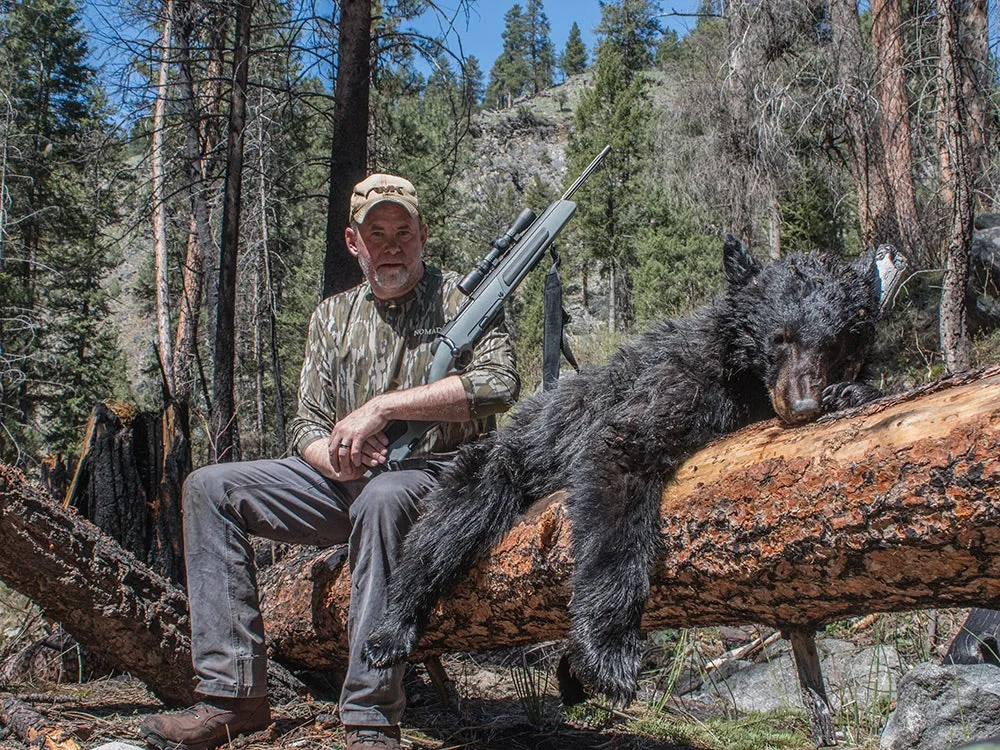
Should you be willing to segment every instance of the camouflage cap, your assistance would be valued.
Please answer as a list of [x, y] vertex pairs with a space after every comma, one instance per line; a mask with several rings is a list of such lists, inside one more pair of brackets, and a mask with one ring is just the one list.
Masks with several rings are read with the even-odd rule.
[[415, 218], [419, 221], [420, 217], [419, 203], [415, 189], [411, 182], [401, 177], [380, 173], [371, 175], [355, 186], [352, 194], [349, 220], [362, 224], [370, 208], [382, 202], [390, 201], [401, 205]]

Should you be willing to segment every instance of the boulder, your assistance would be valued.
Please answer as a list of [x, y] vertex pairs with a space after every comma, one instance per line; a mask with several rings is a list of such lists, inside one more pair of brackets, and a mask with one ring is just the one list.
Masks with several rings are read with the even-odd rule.
[[[844, 709], [854, 712], [863, 711], [881, 699], [894, 696], [898, 681], [904, 670], [897, 652], [891, 645], [863, 647], [838, 639], [826, 638], [817, 642], [827, 694], [834, 712]], [[769, 711], [784, 707], [797, 707], [801, 705], [797, 673], [790, 646], [787, 641], [781, 641], [765, 651], [759, 661], [722, 679], [705, 679], [705, 685], [696, 698], [723, 702], [742, 712]]]
[[1000, 669], [992, 664], [944, 665], [924, 663], [915, 667], [900, 680], [897, 706], [888, 719], [880, 740], [880, 750], [951, 750], [969, 742], [1000, 735]]

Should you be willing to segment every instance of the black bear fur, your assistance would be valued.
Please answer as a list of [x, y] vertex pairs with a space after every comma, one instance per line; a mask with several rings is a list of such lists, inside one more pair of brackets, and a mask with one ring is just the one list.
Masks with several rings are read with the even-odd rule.
[[683, 460], [712, 439], [775, 413], [788, 423], [806, 422], [822, 413], [858, 405], [880, 395], [877, 390], [855, 380], [874, 336], [880, 305], [880, 282], [871, 251], [851, 264], [828, 255], [793, 255], [763, 266], [729, 235], [723, 253], [727, 289], [715, 302], [690, 315], [660, 323], [615, 354], [607, 364], [561, 380], [557, 388], [523, 401], [500, 430], [462, 448], [427, 499], [422, 517], [407, 536], [397, 571], [391, 581], [386, 615], [366, 643], [363, 656], [370, 665], [383, 668], [402, 661], [412, 651], [437, 600], [500, 538], [535, 500], [566, 487], [575, 565], [568, 651], [574, 674], [590, 687], [623, 705], [633, 697], [642, 656], [640, 622], [649, 589], [649, 569], [657, 557], [663, 484]]

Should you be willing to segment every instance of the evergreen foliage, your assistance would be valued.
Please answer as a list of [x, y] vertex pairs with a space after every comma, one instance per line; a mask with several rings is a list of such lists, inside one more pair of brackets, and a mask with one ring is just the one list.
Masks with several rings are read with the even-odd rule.
[[526, 18], [520, 5], [515, 3], [504, 16], [503, 47], [501, 53], [495, 61], [491, 69], [489, 83], [486, 90], [485, 99], [486, 106], [492, 108], [510, 107], [515, 99], [527, 93], [532, 80], [530, 67], [527, 56], [529, 44], [529, 30]]
[[542, 0], [527, 0], [525, 19], [527, 30], [527, 60], [534, 94], [538, 94], [541, 90], [551, 87], [553, 82], [553, 73], [555, 65], [553, 45], [549, 36], [550, 30], [550, 24], [542, 6]]
[[493, 65], [485, 97], [486, 106], [492, 108], [510, 107], [517, 98], [536, 93], [552, 85], [555, 60], [553, 46], [549, 36], [550, 26], [540, 0], [528, 0], [526, 9], [522, 9], [521, 4], [515, 4], [505, 13], [502, 52]]
[[570, 29], [564, 50], [560, 56], [558, 66], [565, 77], [582, 73], [586, 70], [588, 62], [587, 50], [582, 38], [581, 31], [575, 20]]
[[[587, 256], [597, 261], [608, 278], [613, 301], [609, 313], [609, 329], [616, 330], [630, 327], [634, 319], [632, 275], [638, 261], [638, 228], [646, 223], [649, 207], [645, 199], [650, 179], [645, 173], [652, 148], [651, 131], [655, 113], [645, 91], [645, 79], [633, 65], [652, 57], [652, 39], [645, 36], [647, 30], [655, 25], [653, 4], [623, 0], [619, 3], [603, 5], [597, 54], [593, 69], [593, 86], [581, 96], [574, 114], [575, 127], [567, 150], [572, 174], [579, 173], [606, 144], [613, 147], [602, 167], [581, 190], [578, 199], [580, 224]], [[627, 46], [626, 39], [636, 43], [645, 38], [645, 53]], [[647, 17], [641, 18], [635, 14], [640, 4]], [[626, 20], [630, 28], [620, 26]]]
[[649, 69], [652, 65], [655, 53], [662, 34], [662, 27], [659, 21], [659, 3], [654, 0], [616, 0], [602, 4], [602, 18], [596, 30], [600, 45], [613, 47], [621, 58], [625, 68], [633, 73]]
[[121, 150], [105, 119], [105, 100], [87, 63], [87, 43], [73, 0], [30, 0], [0, 6], [0, 92], [6, 92], [0, 106], [6, 108], [3, 132], [4, 182], [7, 203], [0, 252], [0, 422], [0, 459], [18, 463], [46, 452], [71, 452], [95, 401], [121, 393], [122, 379], [105, 283], [116, 263], [107, 234], [117, 219], [115, 170], [121, 162]]

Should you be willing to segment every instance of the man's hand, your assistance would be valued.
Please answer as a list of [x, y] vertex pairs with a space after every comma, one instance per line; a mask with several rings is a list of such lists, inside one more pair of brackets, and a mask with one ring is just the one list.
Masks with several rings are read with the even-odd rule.
[[302, 457], [321, 474], [327, 478], [339, 481], [349, 481], [361, 478], [369, 468], [385, 462], [387, 454], [385, 447], [387, 441], [384, 435], [362, 442], [358, 452], [361, 458], [356, 465], [351, 459], [352, 451], [346, 449], [337, 437], [332, 436], [319, 439], [308, 445], [302, 452]]
[[438, 381], [402, 391], [392, 391], [375, 396], [363, 405], [337, 421], [328, 438], [314, 441], [303, 450], [302, 455], [306, 461], [327, 478], [344, 481], [360, 478], [371, 468], [385, 463], [388, 459], [388, 438], [383, 431], [392, 420], [453, 421], [467, 421], [470, 417], [469, 405], [459, 376], [453, 375]]
[[388, 440], [383, 431], [389, 420], [379, 406], [380, 401], [379, 397], [375, 397], [337, 422], [331, 433], [328, 446], [330, 463], [337, 473], [346, 473], [354, 469], [361, 468], [363, 472], [387, 461], [387, 452]]

